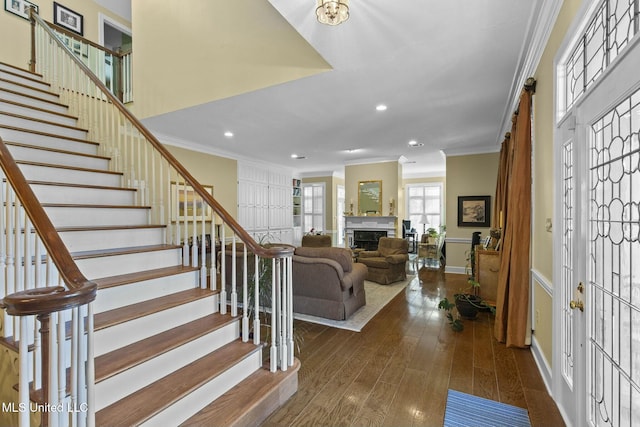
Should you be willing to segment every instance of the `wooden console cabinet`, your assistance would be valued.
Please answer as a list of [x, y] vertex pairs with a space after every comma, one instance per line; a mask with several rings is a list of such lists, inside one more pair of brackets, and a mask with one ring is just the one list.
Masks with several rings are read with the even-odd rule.
[[495, 306], [497, 295], [498, 275], [500, 264], [500, 252], [493, 250], [486, 250], [479, 246], [475, 249], [475, 267], [476, 279], [480, 284], [480, 296], [488, 303]]

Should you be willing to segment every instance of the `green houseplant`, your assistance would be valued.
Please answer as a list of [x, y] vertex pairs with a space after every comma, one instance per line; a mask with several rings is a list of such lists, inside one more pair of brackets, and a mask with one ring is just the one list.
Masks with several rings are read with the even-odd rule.
[[[454, 294], [454, 301], [452, 302], [445, 297], [439, 303], [438, 308], [446, 311], [446, 316], [451, 326], [454, 331], [461, 331], [465, 328], [460, 318], [474, 319], [479, 311], [489, 311], [495, 314], [495, 308], [484, 301], [479, 295], [480, 283], [470, 277], [468, 281], [469, 287], [463, 292]], [[455, 307], [459, 316], [455, 317], [453, 311]]]

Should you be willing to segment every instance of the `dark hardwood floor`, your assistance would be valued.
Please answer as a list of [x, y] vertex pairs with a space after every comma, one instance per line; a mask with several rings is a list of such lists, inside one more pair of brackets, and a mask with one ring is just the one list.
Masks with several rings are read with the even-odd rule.
[[466, 328], [461, 332], [452, 331], [442, 313], [436, 308], [440, 299], [465, 287], [467, 277], [422, 268], [417, 277], [359, 333], [302, 322], [295, 325], [302, 339], [297, 356], [301, 362], [298, 391], [288, 402], [265, 421], [263, 426], [443, 426], [447, 392], [449, 388], [528, 409], [532, 426], [565, 426], [555, 404], [547, 392], [530, 351], [526, 349], [507, 348], [495, 340], [492, 333], [493, 319], [490, 313], [482, 313], [476, 320], [464, 322]]

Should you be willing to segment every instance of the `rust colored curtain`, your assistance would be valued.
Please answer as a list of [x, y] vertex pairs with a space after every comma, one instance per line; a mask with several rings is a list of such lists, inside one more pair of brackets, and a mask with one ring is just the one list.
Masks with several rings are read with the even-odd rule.
[[531, 106], [533, 87], [523, 89], [517, 113], [514, 119], [510, 140], [506, 147], [506, 169], [504, 173], [503, 216], [502, 245], [498, 278], [498, 289], [494, 335], [498, 341], [505, 342], [508, 347], [527, 347], [527, 325], [529, 302], [531, 200], [532, 173], [531, 158]]
[[503, 228], [503, 224], [500, 223], [500, 220], [504, 221], [504, 211], [506, 210], [505, 201], [506, 186], [508, 173], [510, 164], [510, 155], [511, 133], [508, 131], [501, 146], [499, 166], [497, 180], [494, 202], [492, 220], [492, 228], [497, 229]]

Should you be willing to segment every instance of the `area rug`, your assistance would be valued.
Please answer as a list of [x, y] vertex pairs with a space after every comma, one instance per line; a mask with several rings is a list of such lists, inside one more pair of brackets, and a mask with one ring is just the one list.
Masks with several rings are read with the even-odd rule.
[[329, 319], [303, 314], [294, 313], [294, 318], [300, 320], [358, 332], [385, 306], [399, 293], [404, 290], [413, 277], [408, 275], [407, 280], [387, 285], [382, 285], [365, 280], [364, 284], [366, 295], [366, 304], [357, 311], [348, 319], [341, 321]]
[[449, 389], [448, 394], [444, 422], [444, 427], [531, 427], [527, 410], [522, 408], [475, 396]]

